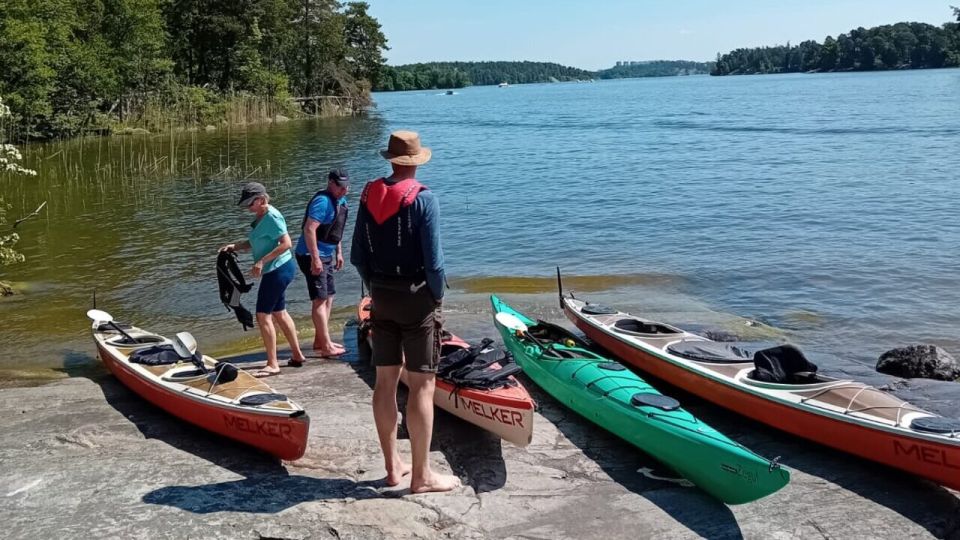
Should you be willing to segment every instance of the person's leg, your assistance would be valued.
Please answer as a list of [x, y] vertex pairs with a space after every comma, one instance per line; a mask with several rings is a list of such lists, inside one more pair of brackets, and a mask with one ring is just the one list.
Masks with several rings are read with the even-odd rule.
[[395, 486], [399, 484], [404, 476], [410, 473], [410, 466], [402, 461], [397, 446], [398, 414], [396, 393], [402, 366], [398, 365], [391, 366], [376, 366], [376, 380], [373, 396], [373, 411], [375, 423], [387, 473], [386, 482], [387, 486]]
[[430, 469], [429, 452], [432, 439], [434, 408], [435, 374], [408, 372], [408, 383], [409, 395], [407, 405], [407, 427], [411, 445], [412, 463], [411, 492], [416, 493], [449, 491], [459, 486], [461, 481], [455, 476], [436, 473]]
[[267, 365], [265, 369], [260, 371], [271, 373], [279, 372], [279, 366], [276, 349], [276, 332], [271, 315], [281, 290], [276, 270], [263, 275], [259, 286], [256, 307], [256, 317], [267, 358]]
[[328, 289], [329, 294], [323, 306], [326, 323], [324, 327], [326, 334], [327, 341], [332, 349], [339, 355], [344, 353], [346, 349], [343, 345], [334, 341], [329, 332], [329, 325], [332, 315], [332, 309], [334, 302], [335, 295]]
[[412, 462], [411, 493], [448, 491], [460, 486], [460, 481], [456, 476], [440, 474], [431, 470], [429, 459], [434, 417], [434, 400], [436, 371], [439, 363], [440, 335], [442, 320], [431, 295], [425, 291], [408, 300], [409, 312], [420, 314], [415, 323], [403, 327], [402, 349], [408, 374], [407, 383], [409, 393], [406, 420], [411, 446]]
[[291, 358], [293, 362], [304, 362], [306, 359], [300, 347], [298, 337], [295, 326], [295, 322], [285, 309], [272, 313], [272, 318], [283, 334], [291, 348]]
[[303, 362], [305, 358], [300, 348], [294, 321], [285, 310], [285, 292], [295, 275], [295, 264], [292, 259], [270, 273], [276, 274], [277, 288], [276, 300], [270, 310], [272, 323], [279, 327], [290, 345], [292, 354], [292, 360], [296, 362]]
[[335, 290], [332, 263], [332, 259], [321, 259], [324, 269], [320, 276], [316, 276], [315, 295], [311, 296], [312, 300], [312, 317], [315, 328], [315, 336], [313, 346], [316, 353], [322, 356], [337, 356], [345, 353], [345, 347], [332, 341], [329, 331], [329, 324]]

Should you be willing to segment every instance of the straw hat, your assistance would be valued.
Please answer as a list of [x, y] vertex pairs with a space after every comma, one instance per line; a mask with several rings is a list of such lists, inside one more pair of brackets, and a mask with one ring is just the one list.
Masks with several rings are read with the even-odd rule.
[[419, 136], [416, 132], [408, 131], [396, 131], [391, 134], [389, 140], [387, 149], [380, 151], [381, 156], [392, 163], [399, 165], [410, 166], [416, 166], [424, 164], [430, 160], [432, 153], [430, 148], [422, 147]]

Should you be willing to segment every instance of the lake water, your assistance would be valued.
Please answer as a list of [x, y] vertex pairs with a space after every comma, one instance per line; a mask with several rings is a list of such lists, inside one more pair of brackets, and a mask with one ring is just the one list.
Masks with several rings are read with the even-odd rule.
[[[263, 179], [290, 225], [298, 225], [306, 201], [323, 183], [326, 169], [344, 163], [356, 181], [349, 200], [354, 209], [362, 182], [389, 170], [377, 154], [391, 129], [417, 129], [435, 154], [419, 175], [440, 197], [447, 268], [452, 287], [446, 303], [453, 330], [470, 338], [493, 334], [486, 295], [494, 291], [539, 316], [556, 318], [555, 267], [559, 265], [578, 295], [677, 323], [692, 323], [744, 335], [764, 335], [797, 343], [830, 373], [850, 375], [880, 385], [892, 380], [873, 371], [877, 356], [892, 347], [933, 342], [960, 356], [960, 222], [956, 218], [960, 184], [960, 69], [904, 72], [738, 77], [683, 77], [566, 84], [466, 88], [451, 96], [435, 91], [376, 94], [377, 109], [364, 118], [301, 121], [243, 130], [86, 141], [28, 149], [29, 161], [41, 171], [37, 179], [0, 179], [16, 217], [48, 200], [46, 212], [20, 226], [29, 263], [3, 269], [5, 279], [24, 284], [26, 294], [0, 304], [1, 367], [54, 367], [93, 361], [84, 314], [97, 290], [97, 304], [117, 317], [167, 334], [188, 328], [209, 353], [258, 344], [258, 334], [243, 331], [218, 300], [213, 266], [218, 245], [242, 238], [251, 216], [234, 206], [243, 179]], [[917, 381], [897, 392], [941, 413], [959, 413], [960, 384]], [[338, 323], [346, 319], [361, 290], [356, 273], [349, 267], [338, 276]], [[291, 286], [291, 311], [308, 335], [308, 302], [302, 281]]]

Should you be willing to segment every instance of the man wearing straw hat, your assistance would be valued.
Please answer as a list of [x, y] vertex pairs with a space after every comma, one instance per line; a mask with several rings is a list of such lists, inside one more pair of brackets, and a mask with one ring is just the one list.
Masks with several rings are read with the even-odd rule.
[[[367, 183], [363, 190], [354, 231], [350, 259], [369, 288], [372, 300], [372, 362], [377, 367], [373, 401], [374, 417], [387, 473], [387, 485], [398, 485], [404, 476], [411, 472], [410, 487], [412, 493], [449, 491], [461, 485], [457, 477], [433, 472], [428, 461], [433, 424], [435, 376], [439, 361], [441, 321], [440, 311], [445, 281], [439, 231], [439, 206], [432, 192], [416, 180], [416, 168], [430, 160], [431, 150], [422, 146], [418, 134], [410, 131], [397, 131], [390, 135], [387, 149], [380, 154], [391, 163], [393, 174]], [[397, 448], [397, 391], [401, 370], [405, 366], [408, 373], [407, 425], [411, 446], [412, 468], [402, 461]]]

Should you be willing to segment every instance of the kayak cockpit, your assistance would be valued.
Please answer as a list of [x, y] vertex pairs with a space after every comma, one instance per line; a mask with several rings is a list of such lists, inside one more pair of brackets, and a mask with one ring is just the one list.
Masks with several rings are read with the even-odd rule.
[[619, 333], [630, 335], [647, 336], [656, 336], [682, 334], [683, 331], [662, 323], [647, 321], [631, 317], [628, 317], [617, 320], [612, 324], [611, 329]]

